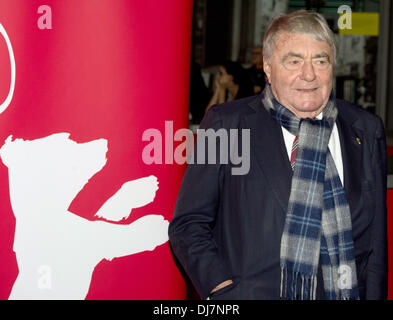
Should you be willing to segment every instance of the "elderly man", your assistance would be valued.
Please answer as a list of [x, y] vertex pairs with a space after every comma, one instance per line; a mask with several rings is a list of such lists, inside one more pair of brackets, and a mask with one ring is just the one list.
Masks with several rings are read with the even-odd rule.
[[170, 224], [169, 234], [172, 247], [202, 298], [227, 299], [385, 299], [387, 294], [386, 172], [385, 136], [382, 122], [379, 118], [347, 102], [335, 99], [332, 91], [333, 71], [336, 52], [333, 35], [323, 17], [315, 12], [300, 11], [274, 18], [265, 35], [263, 46], [264, 69], [269, 83], [260, 95], [212, 107], [203, 120], [202, 128], [250, 130], [250, 171], [243, 175], [232, 175], [230, 168], [234, 164], [189, 164], [178, 197], [174, 217]]

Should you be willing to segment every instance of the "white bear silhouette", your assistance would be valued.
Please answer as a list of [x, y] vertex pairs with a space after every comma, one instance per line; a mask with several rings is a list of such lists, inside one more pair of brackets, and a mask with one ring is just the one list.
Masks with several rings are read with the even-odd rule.
[[[82, 299], [86, 297], [94, 268], [103, 259], [111, 259], [153, 249], [168, 241], [168, 222], [160, 215], [147, 215], [128, 225], [119, 225], [102, 221], [89, 221], [68, 211], [68, 206], [92, 176], [103, 168], [106, 162], [107, 140], [101, 139], [84, 143], [77, 143], [69, 139], [70, 133], [56, 133], [44, 138], [28, 141], [21, 139], [12, 140], [12, 136], [8, 137], [0, 150], [0, 157], [9, 170], [9, 187], [11, 204], [16, 221], [14, 244], [19, 273], [11, 291], [10, 299]], [[119, 221], [129, 216], [132, 209], [146, 205], [154, 200], [158, 185], [157, 177], [152, 176], [127, 182], [97, 211], [96, 216], [112, 221]], [[0, 34], [5, 39], [9, 53], [11, 68], [11, 83], [8, 95], [0, 107], [0, 115], [10, 104], [14, 93], [16, 74], [15, 59], [10, 39], [0, 22]]]
[[[85, 143], [77, 143], [69, 139], [69, 133], [57, 133], [44, 138], [30, 141], [8, 138], [0, 150], [0, 157], [9, 170], [10, 199], [16, 222], [14, 245], [19, 272], [9, 299], [83, 299], [87, 294], [94, 268], [103, 259], [111, 259], [152, 249], [168, 240], [168, 222], [160, 215], [147, 215], [128, 225], [120, 225], [102, 221], [90, 221], [71, 213], [67, 210], [71, 202], [92, 176], [103, 168], [106, 162], [107, 142], [105, 138]], [[143, 206], [153, 201], [158, 187], [157, 177], [152, 176], [127, 182], [98, 210], [97, 215], [109, 220], [118, 221], [128, 216], [133, 208]]]

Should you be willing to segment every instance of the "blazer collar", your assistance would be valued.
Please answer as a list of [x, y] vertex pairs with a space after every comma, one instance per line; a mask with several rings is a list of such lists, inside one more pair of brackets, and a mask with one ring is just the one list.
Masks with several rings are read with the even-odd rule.
[[354, 214], [357, 206], [360, 202], [361, 192], [361, 180], [362, 164], [363, 160], [362, 156], [362, 152], [364, 137], [364, 132], [359, 123], [357, 115], [348, 111], [348, 107], [342, 104], [342, 102], [337, 100], [338, 116], [336, 122], [339, 134], [344, 172], [344, 187], [347, 197], [352, 215]]
[[290, 165], [284, 141], [281, 127], [270, 115], [262, 104], [262, 95], [259, 95], [248, 104], [255, 112], [246, 116], [245, 120], [247, 125], [250, 129], [251, 137], [251, 152], [255, 154], [257, 161], [256, 165], [264, 174], [271, 187], [273, 193], [277, 199], [284, 212], [286, 212], [291, 188], [292, 171]]

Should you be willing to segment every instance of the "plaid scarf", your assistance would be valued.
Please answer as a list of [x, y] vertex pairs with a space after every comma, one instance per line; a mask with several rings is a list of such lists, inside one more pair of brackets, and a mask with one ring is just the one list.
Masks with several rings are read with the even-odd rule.
[[359, 299], [358, 294], [356, 268], [352, 235], [351, 217], [348, 202], [332, 156], [328, 147], [330, 136], [338, 113], [332, 93], [328, 103], [323, 110], [323, 120], [311, 119], [299, 119], [290, 111], [276, 101], [268, 84], [264, 91], [262, 101], [264, 105], [278, 123], [299, 138], [299, 142], [295, 167], [293, 172], [290, 195], [284, 229], [281, 240], [280, 260], [281, 268], [281, 281], [280, 296], [284, 299], [316, 299], [317, 273], [320, 257], [326, 299], [332, 300], [347, 299]]

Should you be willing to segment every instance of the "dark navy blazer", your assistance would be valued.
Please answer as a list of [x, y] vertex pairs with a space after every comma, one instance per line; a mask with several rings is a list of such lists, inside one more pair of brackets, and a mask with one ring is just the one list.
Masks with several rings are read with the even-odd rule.
[[[292, 173], [281, 129], [262, 105], [261, 96], [255, 96], [212, 107], [206, 115], [200, 129], [250, 129], [250, 169], [247, 175], [232, 175], [232, 164], [188, 164], [178, 196], [174, 216], [169, 227], [169, 238], [174, 253], [181, 263], [202, 298], [206, 298], [212, 289], [225, 280], [232, 279], [235, 283], [211, 295], [213, 299], [280, 299], [280, 244], [290, 192]], [[344, 185], [351, 212], [359, 291], [361, 299], [387, 299], [387, 231], [386, 198], [386, 143], [382, 120], [370, 113], [350, 103], [337, 100], [338, 116], [336, 121], [340, 138], [344, 170]], [[323, 281], [319, 267], [317, 291], [317, 299], [324, 299]]]

